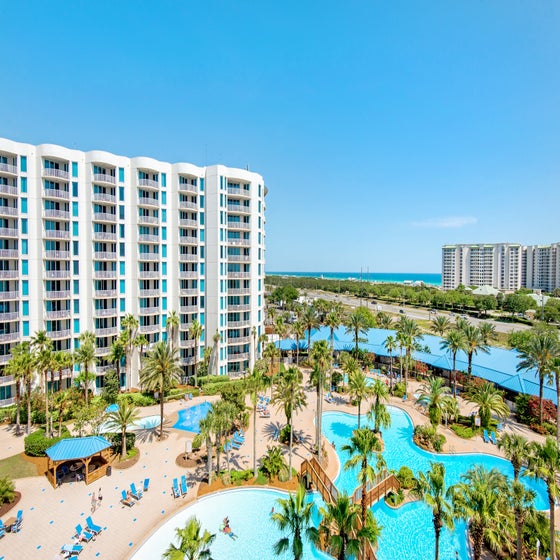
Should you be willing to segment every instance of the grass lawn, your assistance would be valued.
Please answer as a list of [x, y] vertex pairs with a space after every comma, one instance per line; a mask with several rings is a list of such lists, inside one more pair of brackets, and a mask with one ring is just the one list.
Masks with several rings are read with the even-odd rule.
[[27, 460], [23, 456], [23, 454], [19, 454], [0, 460], [0, 477], [7, 476], [12, 479], [34, 476], [38, 476], [39, 472], [35, 463]]

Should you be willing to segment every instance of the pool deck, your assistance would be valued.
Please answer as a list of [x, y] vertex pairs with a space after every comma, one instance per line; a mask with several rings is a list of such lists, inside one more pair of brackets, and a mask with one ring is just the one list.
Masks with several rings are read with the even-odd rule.
[[[51, 560], [56, 559], [62, 545], [72, 543], [75, 524], [85, 525], [86, 516], [92, 514], [94, 521], [106, 529], [93, 541], [85, 545], [79, 557], [83, 560], [103, 559], [116, 560], [129, 558], [151, 532], [185, 505], [195, 499], [199, 482], [205, 474], [205, 466], [189, 469], [180, 468], [174, 461], [185, 449], [185, 443], [189, 436], [187, 432], [168, 428], [168, 437], [160, 442], [154, 437], [147, 437], [137, 443], [141, 454], [139, 461], [133, 466], [124, 470], [113, 469], [111, 477], [105, 477], [88, 487], [81, 483], [65, 483], [55, 491], [45, 477], [33, 477], [15, 480], [16, 489], [22, 493], [22, 500], [4, 519], [14, 515], [18, 508], [24, 511], [22, 531], [17, 534], [8, 533], [0, 541], [0, 555], [9, 560], [28, 558]], [[293, 464], [296, 469], [303, 460], [310, 457], [314, 437], [315, 391], [306, 390], [308, 406], [294, 417], [294, 429], [304, 442], [294, 445]], [[275, 444], [274, 435], [285, 423], [284, 414], [269, 406], [271, 418], [257, 418], [257, 455], [261, 456], [266, 453], [267, 446]], [[480, 437], [464, 441], [448, 429], [439, 427], [447, 439], [445, 451], [450, 453], [481, 452], [503, 456], [496, 446], [484, 443]], [[246, 431], [246, 441], [240, 449], [230, 453], [232, 468], [252, 468], [253, 430], [251, 425]], [[123, 506], [119, 502], [122, 489], [127, 489], [132, 481], [138, 486], [146, 477], [150, 477], [150, 488], [141, 501], [131, 508]], [[3, 425], [0, 430], [0, 459], [23, 451], [23, 437], [16, 438], [8, 427]], [[203, 402], [216, 400], [216, 397], [197, 397], [190, 402], [178, 401], [165, 404], [166, 426], [171, 426], [176, 422], [178, 410]], [[410, 401], [392, 398], [390, 403], [407, 411], [415, 424], [427, 422], [427, 417]], [[190, 488], [186, 498], [173, 499], [171, 488], [173, 478], [185, 474]], [[336, 396], [333, 403], [323, 402], [323, 411], [338, 411], [356, 414], [358, 409], [347, 404], [345, 397]], [[510, 420], [504, 423], [504, 430], [521, 433], [531, 440], [543, 441], [543, 437]], [[326, 442], [328, 458], [327, 472], [334, 480], [339, 468], [335, 450]], [[91, 513], [91, 494], [101, 488], [103, 497], [102, 506]], [[141, 417], [159, 414], [159, 405], [141, 409]], [[469, 414], [472, 406], [459, 397], [461, 412]], [[411, 395], [418, 389], [419, 383], [413, 380], [409, 384]], [[221, 464], [225, 469], [225, 454]]]

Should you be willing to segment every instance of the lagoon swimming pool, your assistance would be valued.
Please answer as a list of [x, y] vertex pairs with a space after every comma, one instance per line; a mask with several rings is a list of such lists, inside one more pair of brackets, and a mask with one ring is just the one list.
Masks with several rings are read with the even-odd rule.
[[174, 428], [191, 432], [198, 433], [200, 432], [200, 420], [205, 419], [212, 406], [211, 402], [204, 402], [188, 408], [179, 410], [178, 413], [178, 421], [172, 426]]

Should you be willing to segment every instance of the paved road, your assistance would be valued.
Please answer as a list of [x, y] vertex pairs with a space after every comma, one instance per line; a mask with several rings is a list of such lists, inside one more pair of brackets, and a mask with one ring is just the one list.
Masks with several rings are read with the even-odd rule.
[[[402, 309], [407, 317], [420, 320], [431, 320], [435, 315], [426, 309], [396, 305], [384, 302], [379, 302], [374, 304], [369, 300], [351, 296], [335, 294], [313, 290], [308, 290], [308, 295], [325, 299], [329, 301], [339, 301], [344, 304], [354, 307], [361, 304], [368, 307], [373, 311], [382, 311], [393, 314], [399, 315]], [[505, 323], [489, 319], [482, 320], [472, 316], [463, 316], [472, 324], [476, 326], [483, 322], [491, 322], [495, 327], [496, 331], [506, 333], [519, 330], [525, 330], [531, 328], [527, 325], [516, 323]], [[436, 314], [446, 316], [452, 321], [460, 315], [439, 310]]]

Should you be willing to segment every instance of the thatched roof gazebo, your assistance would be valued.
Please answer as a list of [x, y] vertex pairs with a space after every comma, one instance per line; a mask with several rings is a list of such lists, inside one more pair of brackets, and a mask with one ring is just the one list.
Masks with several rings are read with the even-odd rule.
[[[59, 467], [63, 467], [63, 472], [70, 471], [83, 474], [86, 485], [91, 483], [108, 474], [110, 449], [111, 445], [103, 436], [88, 436], [90, 437], [67, 438], [61, 440], [46, 450], [48, 461], [47, 477], [55, 489], [59, 483], [60, 476], [56, 476]], [[72, 464], [69, 469], [62, 466], [70, 461]]]

